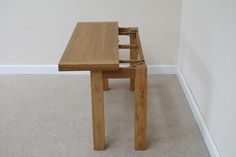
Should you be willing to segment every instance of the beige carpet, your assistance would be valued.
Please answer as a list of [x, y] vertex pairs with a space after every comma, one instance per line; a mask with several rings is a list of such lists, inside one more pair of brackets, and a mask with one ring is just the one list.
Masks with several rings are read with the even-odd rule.
[[181, 88], [175, 75], [153, 75], [148, 77], [148, 142], [149, 148], [145, 151], [134, 151], [134, 96], [133, 92], [129, 91], [129, 84], [128, 80], [111, 80], [110, 85], [111, 89], [105, 93], [106, 144], [109, 145], [105, 151], [93, 151], [92, 142], [90, 90], [90, 86], [89, 77], [85, 77], [70, 75], [0, 75], [0, 157], [95, 157], [99, 156], [112, 157], [135, 157], [143, 156], [150, 157], [209, 157], [209, 154], [202, 138], [198, 127], [191, 112]]

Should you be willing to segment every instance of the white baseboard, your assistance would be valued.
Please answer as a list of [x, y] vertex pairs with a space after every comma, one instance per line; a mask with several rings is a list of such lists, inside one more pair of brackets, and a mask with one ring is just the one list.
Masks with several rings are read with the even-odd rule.
[[82, 71], [76, 72], [78, 71], [66, 72], [59, 72], [58, 70], [58, 66], [56, 65], [0, 65], [0, 74], [33, 74], [78, 74], [87, 75], [90, 73], [87, 71]]
[[183, 75], [179, 67], [177, 67], [176, 72], [177, 72], [176, 74], [179, 81], [187, 99], [189, 105], [193, 113], [197, 123], [199, 127], [203, 138], [205, 142], [211, 156], [212, 157], [221, 157], [221, 156], [216, 146], [209, 130], [199, 109], [194, 97]]
[[[87, 75], [90, 73], [87, 71], [81, 71], [63, 72], [59, 72], [58, 69], [57, 65], [0, 65], [0, 74], [70, 74], [83, 75]], [[148, 65], [148, 74], [176, 74], [176, 65]]]
[[[184, 77], [182, 73], [177, 65], [148, 65], [148, 74], [176, 74], [178, 79], [185, 94], [188, 102], [190, 106], [196, 120], [199, 127], [204, 140], [210, 153], [212, 157], [220, 157], [219, 151], [218, 150], [211, 135], [207, 126], [199, 110], [198, 106]], [[89, 73], [88, 71], [72, 72], [59, 72], [58, 69], [57, 65], [0, 65], [0, 74], [69, 74], [84, 75], [88, 75]]]
[[176, 74], [177, 65], [149, 65], [147, 66], [148, 68], [148, 74]]

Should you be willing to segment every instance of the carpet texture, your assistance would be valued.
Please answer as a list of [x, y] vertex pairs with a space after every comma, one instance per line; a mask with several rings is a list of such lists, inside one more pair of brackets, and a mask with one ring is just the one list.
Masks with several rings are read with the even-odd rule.
[[175, 75], [152, 75], [148, 77], [148, 149], [145, 151], [134, 151], [134, 93], [129, 90], [129, 82], [127, 79], [123, 80], [110, 80], [110, 90], [105, 92], [105, 115], [106, 139], [107, 149], [104, 151], [93, 151], [92, 140], [90, 86], [90, 78], [87, 76], [65, 75], [0, 75], [0, 157], [105, 157], [184, 157], [208, 157], [210, 156], [202, 138], [200, 132], [183, 92]]

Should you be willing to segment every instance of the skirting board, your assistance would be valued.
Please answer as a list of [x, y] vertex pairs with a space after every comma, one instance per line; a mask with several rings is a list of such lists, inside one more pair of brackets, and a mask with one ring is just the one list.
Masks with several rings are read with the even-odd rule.
[[[83, 71], [75, 72], [77, 71], [67, 72], [59, 72], [58, 69], [57, 65], [0, 65], [0, 74], [70, 74], [83, 75], [87, 75], [90, 73], [87, 71]], [[176, 65], [148, 65], [148, 74], [176, 74]]]
[[192, 111], [198, 125], [203, 138], [205, 142], [211, 156], [212, 157], [221, 157], [221, 156], [217, 148], [209, 130], [199, 109], [194, 97], [180, 69], [177, 66], [176, 73], [177, 77], [183, 90], [189, 105]]
[[[216, 146], [207, 126], [199, 110], [198, 106], [184, 77], [182, 73], [177, 65], [148, 65], [148, 74], [176, 74], [182, 88], [184, 92], [191, 109], [193, 113], [197, 123], [199, 127], [203, 138], [212, 157], [220, 157], [220, 154]], [[3, 74], [62, 74], [89, 75], [89, 71], [71, 72], [58, 72], [58, 70], [57, 65], [0, 65], [0, 75]]]

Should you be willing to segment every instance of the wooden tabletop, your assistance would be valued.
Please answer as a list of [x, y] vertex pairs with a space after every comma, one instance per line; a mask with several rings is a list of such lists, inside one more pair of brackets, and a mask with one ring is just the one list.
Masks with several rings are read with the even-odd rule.
[[95, 70], [99, 69], [104, 70], [114, 70], [119, 68], [119, 61], [118, 26], [118, 22], [83, 22], [77, 24], [69, 41], [62, 57], [59, 63], [59, 71], [68, 71], [91, 70]]

